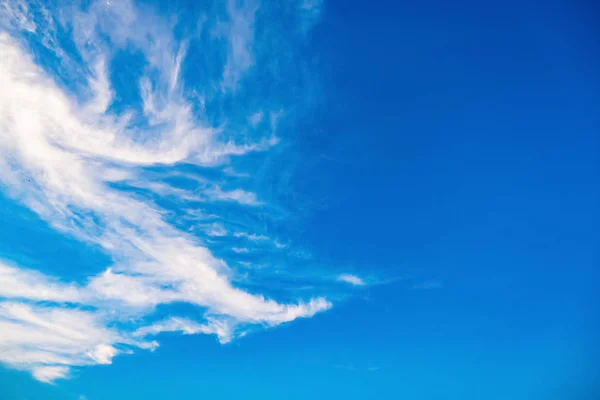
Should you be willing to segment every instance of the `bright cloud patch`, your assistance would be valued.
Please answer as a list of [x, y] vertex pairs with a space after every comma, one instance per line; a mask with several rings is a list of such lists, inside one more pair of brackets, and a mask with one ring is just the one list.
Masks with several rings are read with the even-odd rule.
[[358, 286], [365, 285], [365, 282], [360, 278], [354, 275], [348, 274], [343, 274], [338, 276], [338, 281], [344, 282], [353, 285]]
[[[253, 29], [267, 9], [249, 1], [240, 9], [236, 1], [229, 2], [215, 15], [210, 7], [187, 26], [174, 26], [173, 20], [127, 1], [94, 2], [84, 9], [64, 12], [17, 0], [8, 0], [0, 8], [0, 190], [29, 209], [58, 232], [100, 250], [112, 260], [110, 267], [102, 266], [83, 280], [65, 276], [56, 277], [7, 260], [0, 265], [0, 363], [28, 371], [44, 383], [68, 376], [72, 367], [111, 363], [114, 357], [138, 348], [152, 349], [159, 345], [152, 337], [162, 332], [215, 334], [224, 344], [254, 326], [271, 326], [313, 315], [332, 306], [320, 295], [284, 302], [273, 299], [266, 293], [245, 291], [235, 284], [236, 273], [227, 261], [216, 256], [206, 243], [232, 235], [235, 241], [245, 240], [244, 247], [229, 247], [236, 253], [252, 253], [252, 246], [271, 239], [251, 227], [227, 227], [228, 217], [241, 207], [246, 214], [266, 206], [250, 188], [248, 174], [228, 174], [232, 160], [268, 150], [279, 142], [275, 134], [276, 117], [271, 124], [262, 124], [263, 115], [278, 116], [281, 104], [245, 104], [252, 68], [265, 58]], [[154, 316], [155, 307], [175, 303], [188, 303], [205, 311], [201, 321], [179, 315]], [[205, 55], [203, 73], [189, 77], [185, 71], [202, 67], [197, 54]], [[359, 278], [344, 274], [340, 279], [356, 285], [363, 283]], [[304, 5], [298, 9], [315, 17], [315, 6]], [[227, 106], [239, 95], [239, 110]], [[180, 222], [192, 219], [198, 224], [184, 228]], [[120, 64], [124, 55], [131, 57], [129, 65]], [[198, 171], [217, 171], [204, 177]], [[299, 24], [305, 24], [306, 15], [298, 17]], [[185, 63], [193, 55], [195, 65]], [[206, 47], [223, 51], [205, 52]]]

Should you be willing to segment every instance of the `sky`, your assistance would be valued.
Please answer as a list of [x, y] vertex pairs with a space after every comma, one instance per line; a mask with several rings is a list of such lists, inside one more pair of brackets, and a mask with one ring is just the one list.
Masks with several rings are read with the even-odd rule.
[[4, 0], [0, 2], [0, 400], [201, 399], [560, 399], [591, 400], [600, 397], [600, 96], [599, 7], [586, 1], [507, 1], [496, 4], [472, 1], [371, 2], [330, 0], [76, 1]]

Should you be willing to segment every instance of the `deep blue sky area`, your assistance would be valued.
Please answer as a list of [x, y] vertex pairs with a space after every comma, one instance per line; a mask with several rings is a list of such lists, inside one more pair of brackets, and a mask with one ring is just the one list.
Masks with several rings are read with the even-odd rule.
[[[232, 286], [285, 304], [324, 296], [332, 307], [290, 322], [265, 316], [252, 320], [216, 303], [191, 300], [158, 301], [147, 308], [107, 297], [100, 300], [66, 300], [67, 307], [124, 314], [105, 324], [126, 336], [142, 325], [179, 314], [201, 322], [213, 314], [234, 325], [238, 336], [186, 335], [184, 329], [161, 330], [156, 351], [141, 350], [123, 340], [112, 363], [69, 361], [69, 374], [48, 383], [36, 376], [35, 365], [0, 359], [0, 400], [203, 399], [232, 399], [591, 400], [600, 398], [600, 50], [600, 7], [592, 2], [472, 1], [371, 2], [324, 0], [317, 12], [296, 17], [289, 4], [262, 0], [254, 21], [252, 60], [234, 84], [223, 65], [229, 57], [243, 67], [245, 58], [234, 51], [202, 50], [206, 40], [228, 40], [218, 28], [188, 41], [182, 92], [199, 121], [223, 128], [222, 137], [235, 141], [280, 138], [271, 148], [196, 167], [190, 158], [155, 167], [127, 161], [127, 178], [110, 187], [125, 197], [160, 209], [161, 218], [193, 237], [232, 269], [226, 274]], [[107, 268], [136, 277], [150, 272], [129, 268], [130, 249], [116, 251], [104, 243], [125, 232], [106, 209], [71, 204], [46, 214], [34, 187], [16, 186], [6, 168], [29, 172], [29, 161], [14, 161], [0, 145], [0, 264], [32, 269], [85, 289]], [[122, 46], [110, 62], [113, 89], [118, 92], [106, 113], [141, 112], [144, 95], [132, 81], [142, 79], [152, 58], [132, 44]], [[210, 27], [211, 14], [203, 20], [197, 4], [178, 1], [139, 4], [174, 25], [175, 39], [195, 33], [196, 20], [178, 26], [174, 21], [196, 18]], [[63, 307], [60, 298], [24, 298], [0, 291], [0, 301]], [[191, 226], [181, 210], [197, 209], [205, 219]], [[3, 17], [0, 31], [18, 38], [21, 33]], [[173, 233], [149, 234], [158, 249]], [[76, 37], [76, 28], [58, 28], [58, 38]], [[147, 182], [170, 183], [181, 191], [168, 192]], [[141, 133], [163, 129], [147, 118]], [[0, 351], [12, 351], [11, 342], [0, 334]], [[81, 88], [58, 83], [66, 92], [87, 93]], [[265, 115], [256, 123], [248, 116], [260, 108]], [[52, 71], [32, 45], [39, 66]], [[39, 31], [23, 35], [22, 42], [34, 41]], [[175, 101], [175, 90], [155, 102]], [[64, 63], [63, 78], [76, 72]], [[48, 199], [53, 208], [67, 196]], [[61, 216], [72, 212], [74, 222], [65, 223]], [[154, 231], [142, 224], [137, 236]], [[293, 32], [290, 21], [306, 21]], [[0, 137], [13, 127], [0, 124]], [[0, 101], [0, 121], [7, 116]], [[242, 28], [229, 34], [250, 35]], [[183, 189], [201, 198], [192, 201]], [[360, 281], [343, 282], [348, 274]], [[15, 345], [19, 352], [32, 344]], [[240, 187], [235, 197], [223, 197]], [[0, 324], [10, 319], [0, 312]]]

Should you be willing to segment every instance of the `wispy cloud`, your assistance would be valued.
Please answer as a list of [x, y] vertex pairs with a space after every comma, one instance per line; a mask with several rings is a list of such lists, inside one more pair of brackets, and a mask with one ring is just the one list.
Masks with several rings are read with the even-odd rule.
[[74, 285], [64, 284], [56, 280], [51, 279], [38, 272], [29, 270], [22, 269], [5, 265], [0, 260], [0, 281], [3, 283], [0, 286], [0, 297], [9, 298], [18, 298], [34, 300], [62, 302], [78, 302], [83, 296], [79, 288]]
[[228, 44], [227, 61], [224, 67], [222, 85], [224, 89], [235, 90], [238, 83], [245, 73], [254, 63], [253, 51], [252, 48], [254, 44], [254, 29], [255, 15], [258, 9], [258, 4], [253, 1], [249, 1], [243, 2], [241, 8], [236, 0], [227, 0], [227, 22], [222, 22], [219, 26], [216, 32], [219, 36], [225, 37]]
[[262, 122], [264, 116], [264, 112], [263, 114], [262, 110], [251, 115], [248, 119], [252, 127], [255, 127]]
[[20, 0], [8, 0], [1, 3], [0, 6], [0, 24], [6, 26], [13, 26], [31, 33], [36, 32], [37, 26], [33, 19], [32, 12], [27, 2]]
[[206, 229], [206, 233], [210, 236], [220, 237], [228, 234], [227, 230], [221, 225], [217, 223], [214, 223], [209, 225]]
[[366, 284], [362, 279], [357, 276], [349, 274], [342, 274], [337, 277], [338, 281], [347, 283], [356, 286], [362, 286]]
[[62, 366], [40, 366], [34, 368], [32, 372], [33, 376], [38, 380], [44, 382], [49, 383], [59, 378], [63, 378], [67, 376], [69, 372], [69, 368]]
[[133, 340], [106, 326], [106, 322], [100, 314], [59, 306], [31, 305], [8, 301], [0, 303], [0, 361], [16, 368], [30, 370], [38, 380], [49, 381], [68, 375], [71, 366], [79, 366], [97, 364], [110, 364], [113, 357], [119, 353], [116, 344], [149, 348], [154, 347], [154, 343]]
[[240, 238], [245, 238], [251, 241], [262, 241], [269, 240], [269, 237], [268, 237], [264, 235], [251, 234], [244, 232], [236, 232], [235, 231], [234, 236]]
[[224, 190], [221, 187], [217, 186], [212, 188], [208, 189], [204, 192], [209, 198], [213, 200], [226, 201], [236, 202], [244, 205], [255, 206], [261, 205], [261, 202], [258, 201], [255, 193], [245, 191], [241, 189], [236, 189], [228, 191]]
[[188, 335], [201, 333], [206, 334], [213, 334], [217, 335], [221, 343], [227, 343], [232, 339], [234, 325], [222, 320], [212, 318], [208, 318], [206, 324], [200, 324], [194, 321], [184, 318], [171, 317], [167, 320], [143, 327], [134, 332], [134, 336], [139, 337], [143, 337], [155, 335], [165, 332], [180, 332]]
[[323, 5], [323, 0], [298, 0], [298, 6], [300, 13], [299, 13], [301, 22], [300, 27], [304, 33], [308, 32], [312, 27], [319, 19], [322, 11]]
[[[63, 23], [70, 26], [79, 58], [68, 61], [79, 64], [81, 86], [65, 87], [37, 62], [21, 39], [22, 30], [32, 33], [44, 30], [38, 24], [48, 24], [48, 10], [33, 16], [25, 2], [13, 1], [2, 3], [0, 43], [0, 187], [62, 233], [99, 247], [114, 260], [114, 264], [88, 277], [84, 283], [70, 283], [68, 277], [54, 278], [9, 262], [0, 265], [0, 363], [28, 371], [44, 383], [69, 376], [71, 367], [111, 363], [114, 357], [135, 348], [154, 349], [159, 343], [145, 339], [163, 332], [214, 334], [224, 343], [244, 334], [246, 325], [273, 326], [329, 309], [332, 303], [320, 296], [283, 304], [262, 294], [250, 293], [234, 286], [231, 277], [234, 273], [226, 262], [216, 257], [199, 238], [167, 221], [168, 210], [130, 190], [118, 189], [113, 183], [123, 181], [149, 183], [143, 169], [150, 167], [173, 168], [180, 164], [209, 167], [226, 165], [231, 157], [262, 151], [277, 143], [273, 137], [237, 140], [221, 137], [221, 127], [211, 125], [207, 116], [198, 114], [187, 95], [182, 68], [189, 53], [188, 41], [174, 38], [172, 24], [146, 8], [138, 8], [131, 1], [93, 2], [86, 11], [66, 12]], [[223, 36], [227, 41], [227, 58], [220, 84], [231, 91], [253, 64], [254, 18], [258, 5], [249, 2], [240, 10], [235, 1], [229, 1]], [[137, 82], [131, 82], [141, 103], [119, 111], [112, 108], [119, 94], [111, 79], [110, 64], [116, 52], [129, 48], [143, 55], [146, 64]], [[254, 207], [262, 205], [256, 194], [231, 185], [212, 184], [204, 186], [190, 198], [188, 191], [159, 182], [145, 186], [160, 196], [173, 196], [183, 203], [203, 199], [215, 203], [234, 203]], [[148, 323], [156, 306], [176, 302], [186, 302], [205, 311], [199, 322], [183, 317], [171, 317], [161, 322]], [[214, 223], [207, 232], [213, 236], [225, 236], [228, 230]], [[250, 242], [261, 240], [261, 235], [246, 235]]]

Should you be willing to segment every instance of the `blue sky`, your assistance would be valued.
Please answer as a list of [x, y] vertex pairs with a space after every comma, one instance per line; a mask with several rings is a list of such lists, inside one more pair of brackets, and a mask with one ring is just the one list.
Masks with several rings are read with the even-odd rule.
[[600, 91], [597, 7], [583, 2], [506, 2], [490, 5], [479, 2], [237, 1], [107, 1], [51, 2], [9, 0], [0, 3], [0, 398], [69, 400], [194, 398], [327, 399], [596, 399], [600, 391], [599, 247]]

